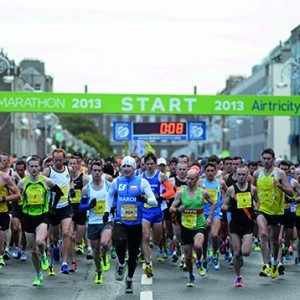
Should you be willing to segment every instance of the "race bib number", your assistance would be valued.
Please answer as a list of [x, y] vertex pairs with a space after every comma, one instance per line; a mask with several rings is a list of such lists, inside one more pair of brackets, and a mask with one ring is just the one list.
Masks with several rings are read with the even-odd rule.
[[64, 194], [65, 195], [61, 196], [60, 201], [68, 201], [68, 186], [59, 186], [62, 191]]
[[[218, 199], [218, 190], [207, 188], [205, 189], [211, 197], [214, 202], [217, 203]], [[205, 201], [206, 202], [207, 202], [206, 198]]]
[[260, 200], [264, 202], [268, 202], [273, 200], [275, 199], [274, 194], [274, 192], [270, 191], [262, 191], [264, 192], [260, 192]]
[[197, 221], [197, 214], [192, 213], [188, 213], [184, 212], [183, 214], [182, 212], [182, 225], [185, 227], [190, 229], [196, 227]]
[[136, 204], [122, 204], [121, 207], [121, 219], [124, 220], [130, 220], [132, 221], [137, 220], [137, 209], [138, 205]]
[[104, 200], [97, 200], [96, 202], [96, 206], [94, 208], [94, 215], [100, 215], [98, 216], [102, 215], [101, 216], [105, 213], [106, 207], [106, 201]]
[[43, 192], [42, 190], [37, 188], [34, 188], [27, 191], [28, 199], [28, 204], [31, 205], [39, 205], [43, 204], [44, 200], [43, 199]]
[[75, 189], [76, 195], [76, 197], [74, 198], [72, 198], [72, 203], [76, 204], [79, 203], [80, 203], [81, 194], [81, 190], [79, 189]]
[[246, 193], [241, 193], [237, 194], [237, 208], [239, 209], [248, 208], [252, 207], [251, 194], [250, 192], [244, 192]]

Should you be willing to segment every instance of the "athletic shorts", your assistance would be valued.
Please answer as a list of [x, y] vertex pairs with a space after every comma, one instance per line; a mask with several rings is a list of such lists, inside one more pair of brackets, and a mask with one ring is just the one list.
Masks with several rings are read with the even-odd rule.
[[[212, 220], [217, 219], [222, 220], [222, 216], [217, 212], [218, 213], [214, 213], [212, 219]], [[209, 214], [205, 214], [205, 219], [208, 219], [206, 218], [210, 215]]]
[[230, 234], [236, 234], [241, 238], [243, 238], [244, 235], [249, 234], [253, 234], [254, 226], [254, 224], [244, 224], [246, 225], [236, 223], [233, 221], [231, 221], [229, 226], [230, 228]]
[[79, 204], [72, 204], [72, 220], [75, 224], [76, 225], [85, 225], [85, 224], [87, 221], [87, 216], [86, 211], [79, 211]]
[[265, 218], [267, 222], [267, 226], [281, 227], [279, 226], [283, 225], [283, 215], [270, 215], [260, 211], [258, 211], [258, 216], [261, 215], [263, 215]]
[[16, 218], [20, 220], [22, 223], [23, 217], [24, 219], [25, 214], [22, 210], [22, 206], [17, 205], [19, 206], [14, 206], [12, 210], [12, 218]]
[[113, 223], [111, 222], [109, 222], [105, 224], [88, 224], [87, 234], [89, 239], [92, 240], [100, 240], [101, 238], [102, 233], [104, 230], [111, 229], [111, 231], [113, 227]]
[[282, 224], [286, 230], [288, 228], [290, 229], [294, 228], [295, 224], [295, 212], [287, 212], [289, 213], [285, 213], [282, 217]]
[[295, 225], [298, 231], [299, 229], [300, 231], [300, 216], [295, 216]]
[[180, 227], [181, 229], [181, 240], [182, 240], [181, 244], [184, 245], [189, 245], [194, 243], [194, 236], [199, 233], [203, 233], [201, 234], [205, 235], [206, 230], [203, 228], [192, 230], [185, 227], [181, 225]]
[[48, 219], [48, 215], [46, 213], [41, 215], [36, 216], [28, 215], [30, 214], [25, 214], [23, 219], [22, 226], [25, 232], [28, 233], [35, 233], [36, 229], [40, 224], [44, 223], [48, 225], [49, 221]]
[[157, 224], [162, 223], [164, 214], [164, 212], [147, 212], [149, 211], [145, 212], [144, 210], [143, 215], [143, 219], [147, 220], [150, 224]]
[[10, 220], [9, 213], [7, 212], [2, 212], [4, 213], [0, 213], [0, 231], [5, 231], [9, 229]]
[[65, 219], [70, 218], [72, 217], [72, 213], [71, 206], [69, 205], [63, 208], [55, 209], [53, 213], [49, 213], [49, 221], [52, 226], [56, 226], [62, 223], [60, 222]]

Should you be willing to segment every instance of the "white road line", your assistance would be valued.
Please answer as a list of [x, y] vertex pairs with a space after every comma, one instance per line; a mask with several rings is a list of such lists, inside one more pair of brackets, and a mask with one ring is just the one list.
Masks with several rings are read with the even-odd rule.
[[140, 300], [153, 300], [153, 295], [152, 291], [141, 291], [140, 296]]
[[153, 283], [153, 279], [151, 278], [149, 278], [145, 275], [147, 274], [142, 274], [141, 280], [141, 284], [144, 285], [151, 285]]

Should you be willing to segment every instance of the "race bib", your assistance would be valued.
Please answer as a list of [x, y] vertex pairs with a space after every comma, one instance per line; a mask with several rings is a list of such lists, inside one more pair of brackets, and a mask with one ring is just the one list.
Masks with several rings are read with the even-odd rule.
[[[211, 197], [216, 204], [218, 200], [218, 190], [207, 188], [205, 189]], [[207, 202], [206, 198], [205, 201], [206, 202]]]
[[264, 202], [268, 202], [273, 200], [275, 199], [274, 194], [274, 192], [272, 191], [263, 191], [259, 193], [260, 195], [260, 200]]
[[2, 213], [3, 212], [7, 212], [8, 210], [8, 208], [7, 201], [2, 202], [1, 200], [0, 205], [0, 212]]
[[64, 194], [65, 195], [61, 196], [60, 201], [68, 201], [68, 186], [59, 186], [62, 191]]
[[31, 205], [42, 205], [44, 202], [43, 195], [43, 191], [41, 189], [37, 188], [33, 188], [27, 191], [28, 199], [28, 204]]
[[121, 207], [121, 219], [124, 220], [133, 220], [131, 221], [137, 220], [137, 209], [138, 205], [136, 204], [122, 204]]
[[182, 225], [185, 227], [190, 229], [196, 227], [197, 223], [197, 214], [193, 213], [188, 213], [184, 212], [183, 214], [182, 212]]
[[76, 197], [74, 198], [72, 198], [72, 203], [76, 204], [79, 203], [80, 203], [81, 194], [81, 190], [79, 189], [75, 189], [76, 195]]
[[248, 208], [252, 207], [251, 194], [250, 192], [246, 192], [244, 193], [238, 193], [237, 196], [237, 208], [239, 209]]
[[97, 200], [96, 202], [96, 206], [94, 208], [94, 215], [100, 215], [98, 216], [102, 215], [101, 216], [105, 213], [106, 207], [106, 201], [104, 200]]

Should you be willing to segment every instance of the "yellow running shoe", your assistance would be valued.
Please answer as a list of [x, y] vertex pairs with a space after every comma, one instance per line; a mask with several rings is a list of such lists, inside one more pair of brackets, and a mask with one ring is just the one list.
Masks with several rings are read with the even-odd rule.
[[144, 270], [144, 275], [145, 273], [148, 278], [149, 278], [153, 277], [152, 266], [149, 264], [147, 264]]
[[39, 256], [42, 269], [42, 270], [46, 270], [44, 271], [48, 270], [49, 266], [48, 260], [45, 253], [42, 253], [44, 254]]
[[264, 265], [262, 270], [260, 271], [259, 276], [264, 277], [269, 277], [270, 269], [268, 265]]
[[95, 278], [94, 283], [97, 284], [102, 284], [103, 280], [103, 272], [101, 272], [95, 271]]
[[272, 279], [275, 279], [278, 275], [279, 273], [278, 268], [278, 264], [279, 263], [275, 264], [272, 263], [271, 267], [271, 271], [270, 275]]
[[0, 269], [1, 267], [6, 265], [4, 260], [2, 255], [1, 257], [0, 255]]
[[48, 271], [48, 275], [53, 276], [57, 275], [55, 274], [54, 267], [49, 266]]
[[38, 273], [37, 275], [36, 273], [35, 279], [33, 283], [33, 286], [40, 286], [43, 280], [43, 275], [42, 273]]

